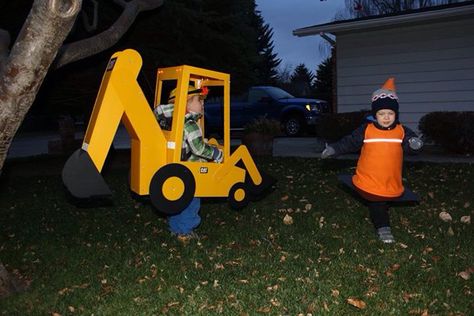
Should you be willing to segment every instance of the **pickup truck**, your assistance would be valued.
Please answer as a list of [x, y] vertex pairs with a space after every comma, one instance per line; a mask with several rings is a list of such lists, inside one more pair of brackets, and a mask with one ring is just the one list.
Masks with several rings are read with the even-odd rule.
[[[254, 119], [262, 116], [280, 121], [282, 128], [282, 132], [288, 136], [297, 136], [314, 128], [318, 122], [322, 113], [329, 113], [329, 106], [327, 102], [322, 100], [316, 99], [296, 98], [287, 92], [277, 87], [269, 86], [256, 86], [250, 88], [248, 92], [239, 98], [231, 99], [230, 106], [230, 119], [231, 131], [243, 130], [244, 126]], [[223, 130], [223, 111], [222, 100], [209, 98], [205, 103], [204, 109], [205, 111], [206, 133], [218, 133]]]

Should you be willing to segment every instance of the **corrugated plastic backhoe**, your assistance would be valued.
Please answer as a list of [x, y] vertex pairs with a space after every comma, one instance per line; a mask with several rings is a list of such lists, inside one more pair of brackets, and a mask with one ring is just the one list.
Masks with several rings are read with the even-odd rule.
[[[73, 197], [80, 199], [92, 199], [98, 197], [111, 196], [111, 192], [100, 173], [120, 122], [124, 125], [131, 138], [131, 158], [130, 189], [139, 196], [149, 196], [154, 207], [167, 214], [175, 214], [181, 212], [190, 202], [193, 197], [227, 197], [231, 206], [235, 208], [241, 208], [247, 205], [250, 196], [258, 196], [273, 184], [273, 179], [262, 174], [257, 168], [246, 147], [241, 145], [231, 154], [230, 149], [230, 87], [230, 78], [228, 74], [185, 65], [181, 66], [158, 69], [155, 96], [155, 106], [160, 102], [164, 88], [164, 83], [173, 84], [176, 89], [175, 107], [170, 131], [161, 128], [137, 80], [142, 64], [142, 59], [136, 51], [128, 49], [117, 53], [111, 57], [102, 81], [81, 149], [74, 152], [65, 164], [62, 175], [64, 184]], [[223, 151], [223, 163], [181, 161], [181, 153], [188, 84], [198, 87], [218, 87], [223, 90], [224, 121], [223, 142], [222, 147], [213, 139], [208, 142], [220, 147]], [[200, 124], [204, 128], [204, 123], [202, 118]]]

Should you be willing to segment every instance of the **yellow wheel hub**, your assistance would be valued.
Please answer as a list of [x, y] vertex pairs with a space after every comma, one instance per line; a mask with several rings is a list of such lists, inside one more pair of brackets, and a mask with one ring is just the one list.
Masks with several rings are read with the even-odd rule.
[[162, 189], [163, 195], [166, 199], [173, 201], [177, 200], [183, 195], [185, 187], [183, 182], [180, 178], [176, 177], [171, 177], [167, 179], [164, 181]]
[[235, 201], [241, 202], [240, 201], [244, 200], [246, 193], [245, 195], [245, 190], [241, 188], [240, 188], [235, 191], [234, 196]]

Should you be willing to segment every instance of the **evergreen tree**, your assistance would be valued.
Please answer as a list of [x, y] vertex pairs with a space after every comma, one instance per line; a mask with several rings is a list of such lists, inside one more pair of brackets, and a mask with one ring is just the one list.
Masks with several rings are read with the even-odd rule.
[[259, 56], [259, 62], [257, 66], [257, 72], [258, 76], [257, 79], [259, 84], [277, 85], [278, 79], [278, 67], [282, 61], [277, 57], [277, 53], [274, 53], [274, 47], [272, 38], [273, 36], [273, 31], [269, 24], [264, 23], [264, 20], [259, 11], [256, 11], [256, 24], [255, 26], [257, 30], [258, 36], [257, 40], [257, 44]]
[[296, 96], [305, 97], [310, 97], [312, 94], [312, 83], [314, 79], [314, 76], [302, 62], [295, 69], [293, 73], [290, 78], [290, 84], [291, 90], [290, 92]]
[[332, 96], [332, 82], [333, 78], [332, 67], [332, 59], [333, 58], [329, 57], [320, 64], [319, 63], [318, 68], [316, 71], [316, 79], [314, 82], [313, 88], [315, 92], [317, 98], [325, 100], [331, 102]]

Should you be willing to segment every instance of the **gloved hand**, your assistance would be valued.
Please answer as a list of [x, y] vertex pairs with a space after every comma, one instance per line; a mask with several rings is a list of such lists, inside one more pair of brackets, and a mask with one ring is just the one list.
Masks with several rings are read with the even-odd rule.
[[334, 155], [335, 155], [335, 151], [333, 147], [332, 147], [327, 144], [324, 150], [321, 154], [321, 159], [326, 159]]
[[408, 140], [409, 146], [412, 150], [418, 150], [422, 148], [423, 146], [423, 142], [420, 138], [416, 137], [413, 137]]
[[223, 160], [223, 151], [217, 148], [218, 147], [213, 147], [214, 151], [213, 156], [213, 161], [217, 163], [221, 163]]

